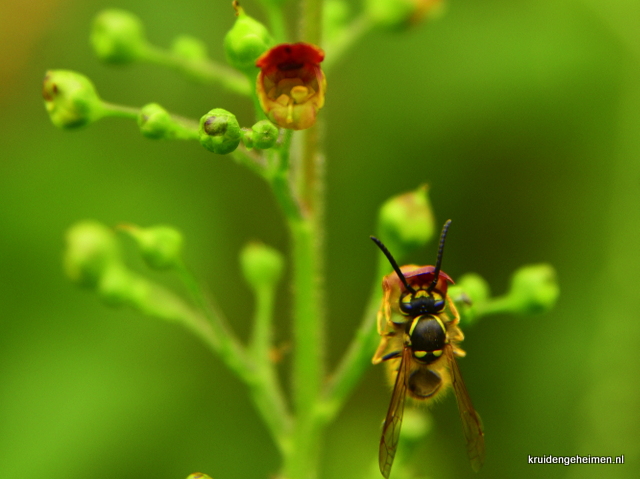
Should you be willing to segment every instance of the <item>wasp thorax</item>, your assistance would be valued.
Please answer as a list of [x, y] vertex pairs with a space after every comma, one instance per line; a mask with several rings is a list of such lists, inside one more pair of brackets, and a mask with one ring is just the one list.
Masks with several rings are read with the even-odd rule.
[[424, 363], [431, 363], [441, 356], [447, 340], [446, 328], [442, 321], [437, 316], [425, 315], [414, 320], [409, 333], [412, 352], [415, 359]]
[[421, 289], [414, 292], [406, 292], [401, 298], [399, 305], [401, 312], [410, 316], [417, 316], [427, 314], [435, 314], [441, 312], [444, 308], [445, 304], [445, 300], [439, 293], [435, 292], [429, 293], [426, 289]]

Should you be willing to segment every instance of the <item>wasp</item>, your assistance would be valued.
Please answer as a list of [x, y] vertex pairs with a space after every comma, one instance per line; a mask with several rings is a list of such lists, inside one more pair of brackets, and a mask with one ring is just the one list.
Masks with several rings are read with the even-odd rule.
[[406, 395], [418, 401], [430, 401], [444, 393], [452, 385], [456, 398], [471, 465], [476, 473], [483, 464], [485, 451], [483, 425], [480, 418], [474, 409], [455, 358], [467, 355], [458, 345], [465, 338], [458, 325], [459, 315], [454, 303], [447, 293], [448, 285], [454, 282], [441, 268], [445, 238], [452, 220], [448, 220], [443, 227], [435, 266], [408, 265], [400, 267], [383, 243], [376, 237], [370, 237], [382, 251], [395, 271], [384, 277], [382, 283], [383, 297], [378, 317], [378, 331], [381, 336], [380, 344], [372, 360], [373, 364], [388, 362], [392, 380], [396, 376], [390, 404], [383, 426], [379, 449], [379, 467], [383, 476], [388, 479], [396, 452], [403, 416]]

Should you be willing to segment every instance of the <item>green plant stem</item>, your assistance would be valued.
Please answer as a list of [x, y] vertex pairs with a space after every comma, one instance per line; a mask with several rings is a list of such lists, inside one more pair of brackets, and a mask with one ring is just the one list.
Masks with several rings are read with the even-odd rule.
[[320, 258], [318, 249], [316, 223], [308, 219], [290, 222], [293, 248], [294, 319], [294, 334], [295, 344], [293, 370], [293, 393], [296, 416], [293, 438], [295, 447], [285, 464], [285, 476], [290, 479], [311, 478], [316, 476], [319, 442], [318, 426], [316, 408], [324, 372], [324, 330], [321, 285], [321, 271]]
[[230, 154], [235, 162], [246, 167], [255, 173], [262, 177], [266, 177], [266, 165], [263, 157], [253, 151], [248, 151], [244, 146], [240, 146]]
[[327, 44], [325, 49], [326, 55], [323, 65], [323, 69], [327, 72], [331, 70], [335, 64], [339, 62], [350, 49], [365, 35], [375, 26], [375, 22], [367, 15], [364, 13], [357, 17], [347, 26], [343, 29], [331, 43]]
[[[289, 433], [291, 427], [291, 419], [286, 407], [282, 391], [277, 383], [275, 372], [265, 372], [264, 366], [257, 364], [255, 357], [249, 358], [245, 349], [235, 337], [228, 327], [227, 322], [220, 310], [207, 300], [198, 283], [184, 264], [179, 264], [177, 271], [180, 277], [198, 306], [205, 314], [206, 318], [189, 318], [188, 326], [209, 345], [214, 352], [218, 354], [226, 365], [235, 372], [250, 388], [254, 402], [280, 450], [285, 455], [290, 448]], [[261, 310], [255, 314], [265, 315], [264, 310], [269, 304], [261, 304]], [[266, 321], [262, 316], [261, 321]]]
[[475, 311], [474, 322], [484, 316], [503, 313], [510, 313], [513, 309], [512, 305], [514, 300], [508, 295], [504, 295], [497, 297], [491, 298], [483, 302], [474, 305]]
[[146, 61], [176, 70], [184, 73], [191, 77], [203, 82], [211, 84], [218, 84], [235, 93], [247, 96], [251, 95], [251, 85], [247, 78], [242, 74], [231, 68], [208, 59], [198, 60], [184, 58], [168, 50], [162, 49], [148, 43], [141, 57]]
[[[172, 139], [185, 140], [198, 140], [199, 136], [199, 123], [195, 120], [183, 117], [172, 113], [171, 117], [174, 122], [175, 127]], [[140, 113], [141, 109], [137, 108], [105, 102], [103, 102], [104, 116], [129, 119], [137, 121]]]
[[121, 105], [113, 104], [104, 101], [102, 105], [105, 113], [104, 116], [109, 116], [113, 117], [130, 119], [137, 120], [140, 110], [138, 108]]
[[278, 380], [274, 361], [271, 355], [273, 336], [272, 326], [275, 295], [275, 288], [268, 286], [255, 290], [256, 302], [256, 308], [254, 320], [254, 327], [250, 344], [250, 350], [255, 366], [255, 376], [261, 383], [261, 387], [254, 389], [254, 399], [265, 420], [270, 422], [269, 427], [271, 431], [280, 431], [279, 435], [274, 438], [283, 454], [288, 454], [291, 448], [290, 436], [292, 427], [292, 419], [284, 398], [283, 392]]
[[382, 296], [381, 279], [388, 271], [388, 264], [383, 256], [378, 261], [377, 270], [365, 311], [360, 325], [345, 354], [336, 368], [325, 388], [323, 398], [319, 410], [323, 421], [328, 423], [332, 421], [340, 411], [345, 401], [371, 363], [371, 359], [380, 338], [378, 334], [376, 322]]

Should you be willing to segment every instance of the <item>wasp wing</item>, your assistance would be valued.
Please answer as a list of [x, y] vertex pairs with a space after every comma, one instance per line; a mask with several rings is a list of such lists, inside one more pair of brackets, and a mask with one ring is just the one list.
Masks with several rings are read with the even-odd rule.
[[454, 356], [452, 347], [449, 345], [446, 350], [454, 390], [466, 440], [468, 456], [474, 471], [477, 473], [484, 463], [485, 451], [484, 434], [482, 422], [480, 417], [474, 409], [470, 398], [464, 383], [456, 360]]
[[395, 456], [399, 438], [403, 417], [406, 394], [409, 371], [411, 360], [411, 348], [405, 347], [402, 354], [389, 408], [383, 426], [383, 430], [380, 442], [379, 453], [379, 465], [381, 473], [385, 478], [389, 477], [390, 472]]

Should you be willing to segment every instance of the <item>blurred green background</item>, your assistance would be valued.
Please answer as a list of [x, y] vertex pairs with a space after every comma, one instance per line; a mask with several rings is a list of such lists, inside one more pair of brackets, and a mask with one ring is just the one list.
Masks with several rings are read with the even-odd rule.
[[[484, 275], [497, 295], [505, 291], [511, 272], [523, 264], [548, 261], [558, 269], [561, 298], [553, 313], [532, 317], [493, 316], [466, 330], [467, 358], [460, 361], [468, 389], [486, 427], [486, 465], [477, 477], [638, 477], [640, 456], [640, 328], [637, 286], [640, 280], [640, 3], [635, 0], [535, 0], [531, 2], [451, 0], [444, 18], [403, 33], [373, 31], [330, 73], [326, 107], [327, 211], [328, 362], [335, 365], [360, 321], [379, 252], [370, 242], [378, 207], [388, 197], [428, 182], [438, 223], [452, 217], [444, 270], [455, 278], [470, 270]], [[238, 270], [237, 255], [243, 243], [256, 238], [286, 251], [288, 241], [280, 214], [265, 184], [228, 158], [210, 154], [196, 143], [154, 142], [141, 137], [132, 121], [107, 119], [79, 132], [62, 132], [51, 125], [41, 102], [41, 79], [48, 68], [76, 69], [90, 77], [105, 100], [138, 106], [155, 100], [173, 112], [195, 118], [216, 106], [235, 112], [244, 126], [251, 123], [250, 103], [231, 94], [185, 81], [176, 73], [146, 64], [117, 69], [99, 64], [88, 43], [91, 18], [104, 7], [128, 8], [144, 20], [151, 42], [167, 47], [176, 34], [189, 33], [206, 40], [214, 59], [222, 61], [221, 39], [234, 20], [227, 0], [189, 2], [42, 0], [1, 6], [0, 176], [0, 478], [181, 479], [198, 470], [218, 479], [269, 477], [278, 470], [278, 456], [241, 383], [193, 337], [176, 326], [103, 306], [93, 294], [78, 290], [62, 275], [63, 232], [77, 220], [92, 218], [105, 223], [173, 224], [187, 236], [187, 262], [216, 296], [242, 338], [248, 334], [253, 302]], [[377, 453], [379, 428], [390, 398], [381, 368], [371, 368], [325, 439], [323, 478], [364, 477]], [[469, 466], [452, 396], [434, 408], [435, 427], [412, 461], [429, 478], [476, 477]], [[527, 456], [542, 455], [625, 455], [625, 466], [528, 465]], [[288, 341], [288, 287], [280, 288], [277, 340]], [[434, 244], [410, 259], [422, 264], [434, 261]], [[242, 2], [249, 14], [265, 19], [255, 0]], [[297, 24], [298, 2], [288, 1], [290, 24]], [[143, 267], [130, 250], [130, 263]]]

